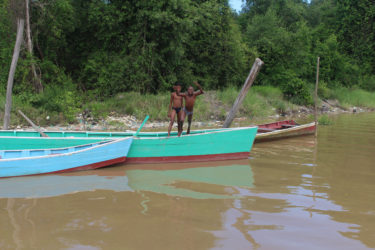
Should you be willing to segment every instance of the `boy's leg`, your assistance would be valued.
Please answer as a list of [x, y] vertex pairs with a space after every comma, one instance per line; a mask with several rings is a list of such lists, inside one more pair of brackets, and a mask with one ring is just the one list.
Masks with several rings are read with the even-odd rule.
[[188, 116], [188, 125], [187, 134], [190, 134], [190, 129], [192, 120], [192, 116], [194, 115], [191, 114], [189, 115]]
[[182, 136], [181, 135], [183, 131], [183, 124], [185, 117], [185, 113], [182, 109], [178, 114], [178, 136]]
[[176, 112], [173, 108], [171, 112], [170, 123], [168, 129], [168, 136], [170, 136], [170, 133], [172, 129], [175, 118]]
[[180, 117], [180, 121], [182, 122], [183, 125], [186, 115], [186, 114], [183, 109], [182, 109], [179, 114], [181, 115]]

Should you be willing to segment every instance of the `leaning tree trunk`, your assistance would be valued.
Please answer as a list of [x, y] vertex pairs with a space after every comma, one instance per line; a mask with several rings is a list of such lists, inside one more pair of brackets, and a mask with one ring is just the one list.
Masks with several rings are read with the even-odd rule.
[[[33, 48], [31, 36], [30, 20], [29, 5], [29, 0], [25, 0], [26, 16], [26, 29], [27, 47], [28, 51], [31, 57], [32, 59], [33, 57]], [[31, 68], [33, 76], [33, 83], [35, 90], [39, 93], [43, 91], [43, 86], [40, 78], [36, 72], [36, 69], [35, 64], [32, 60], [31, 64]]]
[[257, 58], [256, 59], [245, 82], [239, 94], [226, 118], [226, 119], [223, 125], [223, 128], [229, 128], [231, 124], [235, 117], [236, 112], [238, 111], [247, 93], [251, 87], [256, 78], [258, 73], [259, 73], [260, 69], [264, 63], [261, 59]]
[[13, 54], [11, 65], [9, 73], [7, 85], [6, 100], [4, 118], [4, 125], [3, 127], [5, 130], [8, 129], [10, 122], [10, 115], [12, 104], [12, 91], [14, 79], [15, 72], [18, 60], [23, 36], [24, 26], [24, 19], [18, 19], [17, 22], [17, 34], [16, 41]]

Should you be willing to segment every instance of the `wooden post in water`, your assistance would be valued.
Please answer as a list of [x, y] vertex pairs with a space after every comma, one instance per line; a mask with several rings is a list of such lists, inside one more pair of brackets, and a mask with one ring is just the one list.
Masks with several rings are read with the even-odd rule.
[[41, 129], [32, 122], [21, 110], [18, 110], [19, 114], [34, 128], [37, 132], [39, 132], [42, 137], [48, 137], [48, 135], [47, 135], [41, 131]]
[[318, 57], [317, 60], [316, 78], [315, 93], [314, 99], [315, 101], [315, 108], [314, 112], [315, 120], [315, 137], [317, 137], [317, 133], [318, 119], [318, 113], [317, 115], [318, 110], [316, 109], [318, 109], [317, 105], [318, 107], [317, 101], [318, 103], [318, 91], [319, 75], [320, 57]]
[[8, 129], [10, 122], [10, 116], [12, 104], [12, 91], [14, 79], [14, 76], [19, 56], [21, 44], [23, 39], [24, 24], [24, 20], [22, 19], [18, 19], [17, 22], [17, 32], [16, 41], [13, 54], [12, 60], [8, 77], [6, 96], [6, 102], [5, 107], [4, 118], [3, 129], [6, 130]]
[[260, 69], [264, 63], [261, 59], [257, 58], [256, 59], [245, 82], [241, 90], [228, 115], [227, 116], [223, 126], [223, 128], [229, 128], [231, 124], [235, 116], [235, 115], [240, 107], [248, 91], [252, 85], [256, 77], [260, 70]]

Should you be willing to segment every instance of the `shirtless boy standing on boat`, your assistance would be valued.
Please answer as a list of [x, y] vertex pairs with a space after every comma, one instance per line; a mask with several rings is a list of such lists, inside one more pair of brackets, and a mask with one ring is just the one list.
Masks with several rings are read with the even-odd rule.
[[194, 88], [191, 86], [190, 85], [186, 93], [181, 93], [177, 92], [178, 96], [183, 97], [185, 100], [185, 107], [184, 107], [182, 116], [181, 121], [181, 126], [183, 126], [183, 123], [185, 119], [185, 116], [188, 116], [188, 125], [187, 134], [190, 134], [190, 129], [193, 115], [193, 111], [196, 98], [199, 95], [204, 94], [203, 90], [201, 86], [198, 82], [195, 81], [194, 84], [195, 85], [198, 87], [199, 91], [194, 91]]
[[178, 136], [180, 136], [182, 132], [183, 127], [182, 129], [183, 123], [181, 122], [183, 111], [182, 109], [183, 105], [183, 100], [182, 96], [177, 95], [180, 93], [181, 89], [181, 84], [176, 82], [174, 85], [173, 90], [174, 88], [175, 92], [172, 92], [171, 95], [168, 111], [168, 117], [170, 118], [170, 122], [168, 130], [168, 135], [169, 137], [173, 126], [176, 114], [177, 114], [178, 134]]

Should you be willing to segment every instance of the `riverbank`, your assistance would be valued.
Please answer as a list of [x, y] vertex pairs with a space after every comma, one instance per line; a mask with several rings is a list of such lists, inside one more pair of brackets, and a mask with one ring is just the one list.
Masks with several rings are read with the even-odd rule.
[[[83, 130], [94, 131], [119, 131], [136, 130], [143, 121], [131, 115], [126, 115], [120, 116], [114, 113], [99, 122], [91, 122], [89, 121], [85, 123], [81, 122], [76, 124], [72, 124], [65, 126], [50, 126], [44, 128], [47, 130], [79, 131]], [[287, 113], [277, 114], [279, 113], [265, 117], [260, 116], [252, 118], [244, 116], [235, 118], [232, 124], [232, 127], [246, 126], [268, 123], [280, 120], [294, 119], [301, 123], [313, 121], [314, 117], [313, 115], [314, 109], [300, 106]], [[322, 104], [319, 108], [319, 115], [321, 118], [322, 123], [326, 123], [330, 116], [346, 113], [361, 113], [374, 111], [373, 109], [352, 107], [345, 109], [330, 104], [332, 101], [322, 102]], [[213, 120], [197, 121], [195, 118], [192, 124], [192, 128], [211, 128], [222, 127], [224, 120]], [[149, 131], [158, 130], [167, 130], [170, 121], [150, 121], [145, 124], [144, 129]], [[184, 125], [184, 130], [187, 130], [187, 121]], [[174, 129], [176, 129], [176, 122], [174, 125]]]
[[[118, 131], [133, 130], [138, 127], [146, 115], [151, 116], [144, 129], [164, 129], [168, 127], [167, 109], [169, 102], [169, 93], [163, 93], [156, 95], [147, 94], [143, 95], [131, 91], [131, 93], [122, 93], [103, 101], [93, 101], [75, 106], [66, 107], [66, 111], [56, 112], [40, 108], [38, 109], [27, 103], [21, 102], [15, 96], [15, 104], [12, 115], [12, 129], [29, 129], [28, 124], [14, 111], [20, 109], [39, 125], [48, 130], [111, 130]], [[242, 126], [265, 123], [285, 119], [294, 119], [306, 122], [313, 120], [314, 111], [312, 105], [296, 105], [285, 99], [280, 89], [268, 86], [254, 86], [246, 97], [234, 121], [232, 126]], [[194, 128], [207, 127], [220, 127], [238, 94], [238, 90], [234, 88], [228, 88], [220, 91], [207, 91], [204, 95], [197, 97], [194, 113], [194, 121], [192, 125]], [[319, 99], [319, 114], [331, 114], [363, 112], [375, 110], [375, 93], [367, 92], [360, 89], [349, 90], [344, 88], [333, 90], [320, 90], [320, 95], [326, 98]], [[72, 117], [67, 119], [66, 112]], [[0, 97], [1, 109], [3, 104]]]

